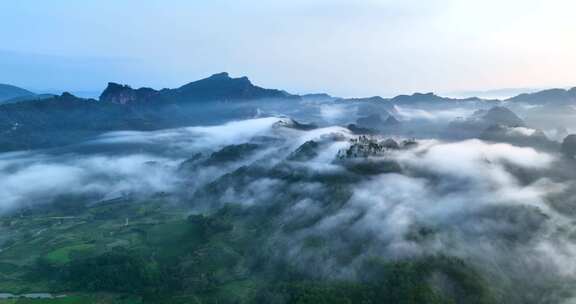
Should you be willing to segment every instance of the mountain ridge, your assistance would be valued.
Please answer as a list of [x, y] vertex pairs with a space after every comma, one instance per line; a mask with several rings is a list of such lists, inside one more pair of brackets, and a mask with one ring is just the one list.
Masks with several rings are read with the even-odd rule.
[[[547, 96], [557, 96], [561, 102], [570, 103], [572, 95], [576, 96], [576, 89], [566, 90], [559, 89], [542, 91], [532, 94], [519, 95], [516, 99], [495, 102], [478, 98], [455, 99], [439, 96], [433, 93], [418, 93], [388, 98], [377, 96], [365, 98], [337, 98], [325, 94], [303, 95], [294, 95], [282, 90], [263, 88], [255, 85], [246, 77], [231, 78], [229, 74], [224, 72], [171, 89], [133, 88], [129, 86], [111, 82], [98, 100], [81, 98], [65, 93], [59, 96], [48, 96], [32, 95], [26, 100], [20, 99], [8, 104], [0, 104], [0, 151], [9, 151], [40, 148], [47, 148], [82, 141], [106, 132], [122, 130], [153, 130], [198, 125], [207, 125], [292, 111], [296, 107], [313, 104], [300, 101], [316, 101], [345, 108], [354, 107], [358, 116], [339, 122], [343, 125], [354, 123], [358, 118], [380, 115], [380, 124], [391, 115], [401, 117], [396, 106], [411, 108], [446, 109], [458, 105], [481, 108], [519, 104], [541, 100]], [[522, 121], [502, 108], [499, 112], [510, 125], [519, 126], [523, 125]], [[271, 111], [261, 111], [261, 107], [269, 106]], [[282, 110], [274, 110], [275, 105], [279, 105]], [[387, 124], [398, 125], [392, 119]]]
[[[329, 95], [325, 93], [307, 94], [298, 95], [289, 93], [283, 90], [264, 88], [253, 84], [249, 78], [245, 76], [234, 78], [227, 72], [220, 72], [199, 80], [193, 81], [176, 88], [166, 88], [158, 90], [147, 87], [133, 88], [129, 85], [113, 82], [109, 82], [106, 88], [100, 95], [99, 100], [126, 105], [153, 101], [166, 102], [193, 102], [216, 101], [230, 101], [264, 99], [307, 99], [361, 102], [388, 102], [398, 105], [429, 104], [440, 104], [448, 102], [482, 102], [503, 103], [512, 102], [516, 103], [537, 104], [576, 103], [576, 87], [568, 89], [555, 88], [520, 94], [506, 99], [494, 99], [475, 97], [457, 98], [440, 96], [432, 92], [425, 93], [417, 92], [410, 94], [402, 94], [388, 98], [379, 96], [342, 98]], [[36, 94], [27, 90], [8, 84], [0, 84], [0, 102], [13, 99], [16, 103], [35, 98]], [[8, 98], [3, 96], [3, 89], [15, 90], [14, 96]], [[48, 96], [45, 93], [42, 99]]]
[[266, 89], [252, 84], [248, 77], [231, 78], [227, 72], [218, 73], [206, 78], [191, 82], [175, 89], [168, 89], [156, 90], [149, 88], [143, 88], [133, 89], [127, 85], [122, 85], [115, 83], [109, 83], [107, 88], [103, 91], [99, 99], [99, 101], [123, 104], [129, 104], [149, 102], [178, 103], [195, 102], [218, 101], [257, 100], [258, 99], [300, 99], [300, 96], [290, 94], [282, 90], [270, 89]]
[[1, 84], [0, 82], [0, 104], [1, 104], [6, 101], [17, 98], [27, 97], [27, 96], [31, 97], [35, 95], [37, 95], [36, 94], [28, 90], [13, 85], [5, 84]]
[[557, 88], [544, 90], [531, 93], [524, 93], [505, 100], [506, 101], [511, 102], [531, 104], [570, 103], [576, 103], [576, 87], [569, 89], [561, 89]]

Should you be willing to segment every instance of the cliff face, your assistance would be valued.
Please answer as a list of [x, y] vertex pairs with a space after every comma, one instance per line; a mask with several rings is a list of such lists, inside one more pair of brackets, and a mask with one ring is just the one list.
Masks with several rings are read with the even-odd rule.
[[101, 95], [100, 97], [100, 101], [124, 105], [151, 101], [154, 97], [158, 95], [158, 91], [148, 88], [141, 88], [136, 90], [131, 88], [130, 86], [117, 84], [118, 83], [109, 83], [107, 87]]

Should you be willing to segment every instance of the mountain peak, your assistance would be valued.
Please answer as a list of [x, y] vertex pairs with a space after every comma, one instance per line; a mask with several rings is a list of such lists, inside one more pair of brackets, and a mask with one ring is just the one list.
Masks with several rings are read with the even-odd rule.
[[252, 85], [252, 84], [248, 77], [245, 76], [236, 78], [231, 77], [229, 73], [227, 72], [220, 72], [222, 73], [217, 73], [212, 75], [209, 77], [193, 82], [192, 83], [202, 82], [209, 81], [214, 81], [227, 82], [231, 81]]
[[234, 78], [230, 77], [228, 73], [222, 72], [200, 80], [189, 83], [177, 89], [173, 90], [174, 95], [181, 101], [196, 100], [201, 100], [205, 101], [216, 100], [224, 101], [233, 100], [244, 100], [270, 98], [292, 98], [296, 97], [283, 91], [271, 89], [265, 89], [254, 85], [248, 77], [244, 77]]
[[103, 92], [100, 97], [100, 101], [113, 103], [120, 104], [131, 104], [135, 102], [147, 101], [156, 95], [158, 91], [148, 88], [142, 88], [135, 90], [127, 85], [123, 85], [113, 82], [109, 82], [107, 88]]
[[435, 93], [431, 92], [423, 93], [419, 93], [417, 92], [412, 95], [414, 97], [438, 97]]
[[392, 98], [392, 102], [398, 104], [414, 104], [421, 103], [440, 102], [447, 101], [447, 99], [439, 96], [431, 92], [427, 93], [415, 93], [411, 95], [400, 95]]
[[67, 92], [63, 92], [60, 97], [63, 98], [76, 98], [76, 96], [75, 96], [69, 92], [65, 91]]
[[216, 73], [207, 78], [209, 79], [231, 79], [228, 72], [222, 72], [220, 73]]
[[241, 88], [253, 87], [251, 81], [246, 77], [234, 78], [230, 77], [229, 73], [225, 72], [221, 72], [199, 80], [191, 82], [179, 88], [178, 90], [183, 91], [196, 90], [200, 88], [207, 89], [221, 89], [231, 87], [243, 87]]
[[127, 85], [123, 85], [118, 83], [112, 82], [108, 82], [107, 89], [108, 90], [126, 89], [131, 89], [131, 87]]
[[221, 72], [210, 76], [206, 78], [189, 83], [176, 89], [165, 89], [158, 91], [148, 88], [133, 89], [129, 86], [110, 82], [100, 97], [101, 101], [125, 105], [145, 102], [164, 103], [185, 103], [190, 102], [244, 100], [252, 100], [269, 98], [272, 99], [290, 99], [299, 98], [298, 96], [289, 94], [280, 90], [266, 89], [253, 85], [247, 77], [232, 78], [227, 72]]
[[508, 108], [499, 106], [495, 106], [488, 111], [483, 117], [485, 121], [495, 124], [499, 124], [514, 127], [518, 127], [525, 126], [525, 122], [512, 111]]

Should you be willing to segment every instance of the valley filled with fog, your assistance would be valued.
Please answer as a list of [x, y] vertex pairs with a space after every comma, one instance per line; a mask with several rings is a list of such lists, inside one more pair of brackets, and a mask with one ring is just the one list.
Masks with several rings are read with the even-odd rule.
[[254, 86], [246, 79], [221, 74], [172, 90], [133, 89], [112, 83], [98, 101], [81, 99], [68, 94], [0, 104], [1, 147], [0, 176], [0, 291], [11, 294], [44, 293], [87, 300], [92, 294], [105, 293], [112, 299], [120, 294], [132, 301], [177, 303], [195, 298], [201, 303], [339, 303], [411, 303], [570, 303], [575, 300], [576, 208], [576, 136], [574, 89], [523, 94], [507, 100], [452, 99], [430, 94], [403, 95], [390, 99], [377, 97], [349, 99], [317, 94], [299, 96]]
[[0, 0], [0, 304], [576, 304], [576, 83], [576, 33], [576, 0], [495, 0], [473, 1], [439, 0], [144, 1]]

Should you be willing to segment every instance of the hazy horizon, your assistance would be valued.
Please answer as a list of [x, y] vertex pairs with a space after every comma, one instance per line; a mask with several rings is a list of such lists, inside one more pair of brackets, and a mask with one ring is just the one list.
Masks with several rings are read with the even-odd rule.
[[[310, 94], [318, 94], [325, 93], [337, 98], [357, 98], [377, 96], [385, 98], [392, 98], [401, 95], [411, 95], [417, 93], [433, 93], [439, 96], [453, 98], [468, 98], [475, 97], [487, 99], [498, 99], [502, 100], [526, 93], [532, 93], [549, 89], [569, 89], [573, 86], [567, 86], [565, 87], [543, 87], [521, 88], [502, 88], [482, 90], [465, 90], [445, 92], [431, 91], [420, 91], [400, 92], [395, 94], [357, 95], [337, 95], [331, 94], [325, 90], [297, 92], [288, 91], [288, 93], [303, 95]], [[100, 95], [106, 87], [107, 81], [98, 88], [88, 89], [52, 88], [34, 88], [22, 86], [21, 87], [37, 94], [60, 94], [67, 92], [72, 94], [78, 97], [98, 99]], [[164, 88], [172, 89], [200, 79], [193, 79], [185, 83], [177, 84], [172, 87], [146, 86], [157, 90], [166, 89]], [[246, 75], [231, 75], [229, 76], [234, 78], [243, 77], [248, 77], [255, 86], [261, 86]], [[140, 86], [135, 86], [129, 83], [123, 82], [118, 83], [130, 86], [134, 88], [140, 88]], [[284, 90], [283, 87], [266, 88]], [[6, 82], [1, 84], [15, 85], [16, 84]], [[209, 77], [211, 75], [205, 75], [203, 78]]]
[[572, 38], [576, 28], [576, 20], [570, 17], [576, 4], [566, 0], [555, 1], [553, 5], [541, 0], [499, 2], [494, 0], [473, 3], [444, 0], [422, 2], [386, 0], [349, 1], [271, 1], [263, 4], [251, 0], [240, 3], [227, 0], [219, 0], [208, 3], [192, 3], [185, 1], [90, 1], [80, 3], [68, 0], [58, 0], [47, 3], [24, 0], [0, 3], [1, 34], [4, 42], [0, 48], [0, 81], [36, 90], [99, 91], [110, 81], [157, 88], [177, 86], [224, 70], [235, 76], [247, 76], [259, 86], [284, 89], [296, 93], [323, 92], [338, 96], [390, 96], [415, 92], [444, 92], [486, 91], [505, 88], [533, 88], [566, 87], [575, 85], [569, 72], [576, 67], [576, 44]]

